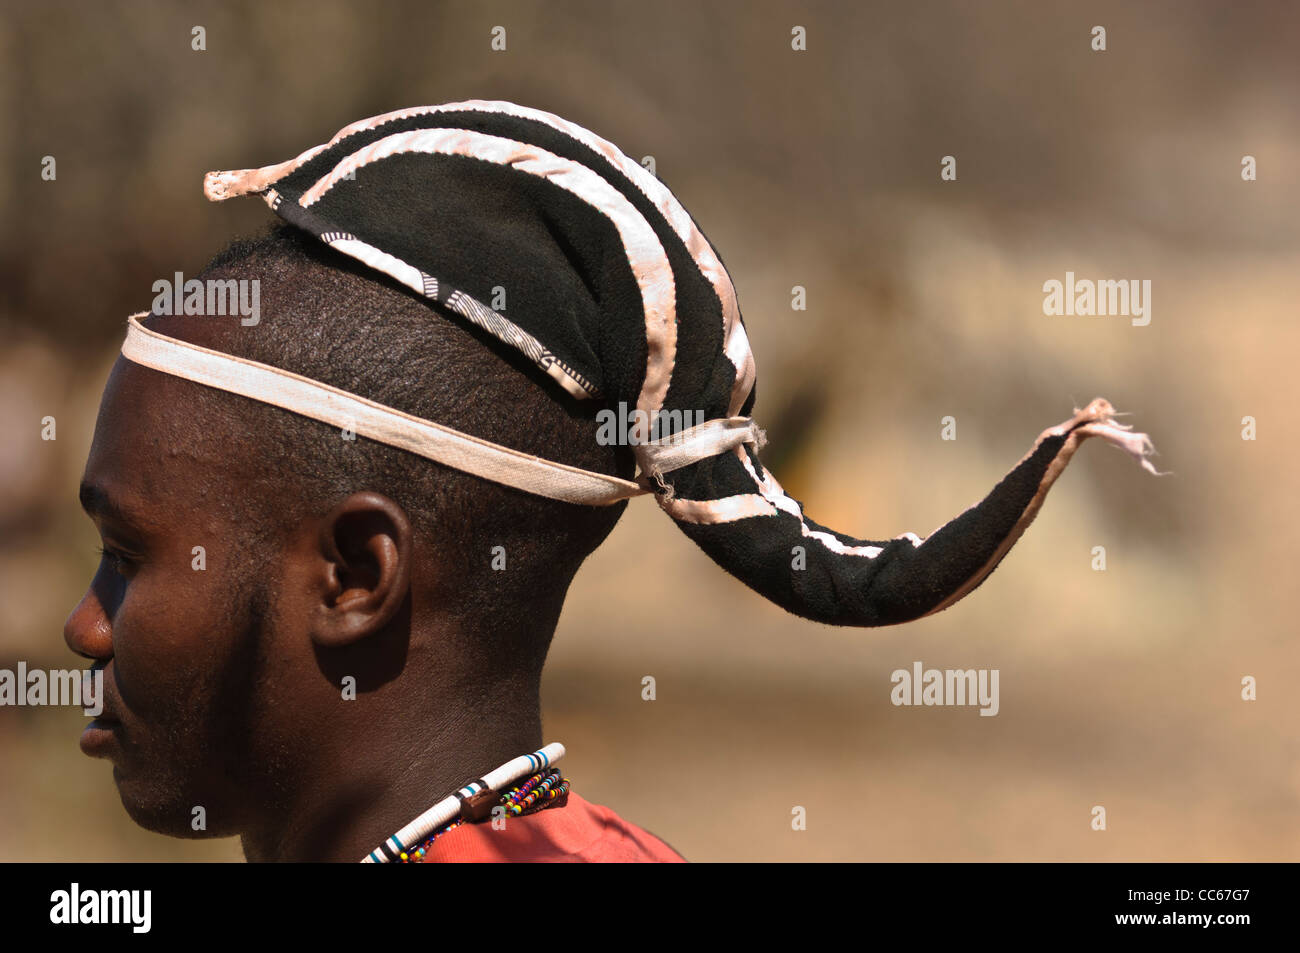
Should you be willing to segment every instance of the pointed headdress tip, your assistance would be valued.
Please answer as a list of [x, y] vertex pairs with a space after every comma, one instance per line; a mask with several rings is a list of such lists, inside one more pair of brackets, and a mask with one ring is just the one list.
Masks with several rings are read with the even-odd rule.
[[241, 171], [210, 171], [205, 174], [203, 182], [203, 189], [205, 197], [211, 202], [221, 202], [245, 193], [237, 189], [237, 184], [240, 179]]
[[1144, 470], [1156, 476], [1170, 475], [1169, 471], [1158, 471], [1148, 457], [1158, 454], [1148, 434], [1135, 431], [1132, 425], [1119, 422], [1116, 418], [1130, 414], [1117, 411], [1109, 401], [1099, 397], [1082, 410], [1076, 409], [1076, 415], [1070, 429], [1082, 436], [1096, 436], [1123, 451], [1139, 463]]

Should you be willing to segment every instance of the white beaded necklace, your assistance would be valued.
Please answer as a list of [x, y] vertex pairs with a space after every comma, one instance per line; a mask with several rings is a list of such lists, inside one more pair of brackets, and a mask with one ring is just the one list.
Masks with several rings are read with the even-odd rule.
[[452, 794], [437, 803], [390, 837], [363, 859], [361, 863], [385, 863], [398, 861], [404, 852], [425, 840], [437, 829], [453, 820], [468, 808], [475, 808], [510, 783], [520, 778], [548, 768], [564, 756], [566, 748], [560, 743], [552, 743], [531, 754], [519, 756], [480, 778], [469, 782]]

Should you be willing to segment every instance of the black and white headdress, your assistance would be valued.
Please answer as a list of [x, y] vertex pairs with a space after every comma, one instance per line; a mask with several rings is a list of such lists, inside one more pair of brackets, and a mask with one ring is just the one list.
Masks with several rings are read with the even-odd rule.
[[[471, 101], [402, 110], [350, 124], [329, 141], [283, 163], [259, 169], [208, 173], [203, 187], [212, 201], [258, 193], [279, 216], [523, 352], [572, 396], [632, 409], [654, 429], [634, 446], [640, 472], [635, 482], [537, 459], [283, 370], [178, 341], [145, 328], [133, 315], [122, 354], [139, 364], [289, 409], [509, 486], [579, 505], [603, 505], [646, 493], [719, 565], [774, 602], [800, 616], [837, 625], [873, 626], [900, 623], [942, 610], [979, 586], [1021, 535], [1082, 440], [1095, 435], [1124, 448], [1152, 472], [1149, 439], [1114, 421], [1115, 410], [1101, 398], [1041, 435], [1030, 451], [983, 500], [923, 539], [910, 533], [890, 540], [856, 539], [812, 522], [758, 459], [763, 436], [749, 416], [754, 403], [755, 365], [730, 276], [704, 234], [663, 183], [612, 144], [559, 116], [505, 102]], [[508, 289], [508, 309], [490, 308], [496, 288]]]

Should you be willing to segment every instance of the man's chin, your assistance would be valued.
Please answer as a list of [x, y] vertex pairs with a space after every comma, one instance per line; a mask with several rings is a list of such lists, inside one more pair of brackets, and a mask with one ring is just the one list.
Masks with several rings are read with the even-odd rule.
[[114, 764], [113, 776], [122, 805], [133, 822], [145, 830], [171, 837], [190, 839], [200, 839], [229, 836], [231, 832], [211, 830], [208, 824], [207, 809], [196, 800], [178, 798], [178, 785], [161, 782], [141, 780], [131, 776], [119, 765]]

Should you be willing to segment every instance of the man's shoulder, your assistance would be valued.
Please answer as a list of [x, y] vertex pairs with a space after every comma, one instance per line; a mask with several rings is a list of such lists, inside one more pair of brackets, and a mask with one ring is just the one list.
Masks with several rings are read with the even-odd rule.
[[426, 855], [425, 862], [475, 862], [680, 863], [686, 860], [662, 839], [627, 821], [605, 806], [591, 803], [570, 791], [564, 804], [526, 816], [502, 819], [495, 827], [491, 821], [463, 825], [438, 838]]
[[[570, 792], [569, 803], [559, 811], [576, 811], [570, 818], [581, 818], [586, 832], [594, 835], [588, 847], [580, 852], [582, 861], [597, 862], [684, 862], [684, 858], [662, 839], [638, 826], [627, 821], [607, 807], [589, 802]], [[539, 819], [547, 812], [536, 815]]]

